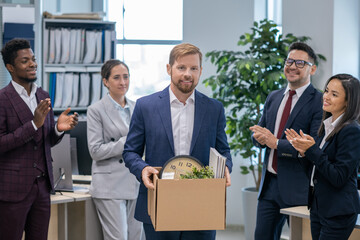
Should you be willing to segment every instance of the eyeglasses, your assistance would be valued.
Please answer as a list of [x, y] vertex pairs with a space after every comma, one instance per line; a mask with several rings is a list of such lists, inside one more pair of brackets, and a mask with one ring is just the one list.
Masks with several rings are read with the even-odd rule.
[[300, 68], [304, 68], [305, 64], [308, 64], [309, 66], [313, 66], [314, 64], [307, 61], [302, 60], [298, 60], [287, 58], [289, 59], [285, 59], [285, 65], [290, 67], [295, 61], [295, 63], [296, 67]]

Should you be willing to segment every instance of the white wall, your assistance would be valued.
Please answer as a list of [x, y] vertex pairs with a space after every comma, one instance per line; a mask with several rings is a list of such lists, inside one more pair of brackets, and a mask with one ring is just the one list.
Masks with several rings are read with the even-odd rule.
[[322, 89], [327, 79], [332, 73], [333, 49], [333, 17], [334, 7], [333, 0], [319, 0], [315, 1], [311, 0], [304, 0], [300, 2], [296, 0], [285, 0], [283, 3], [282, 21], [284, 35], [288, 33], [292, 33], [297, 36], [309, 36], [313, 39], [309, 42], [308, 42], [315, 52], [323, 54], [327, 58], [327, 62], [321, 62], [315, 75], [312, 79], [312, 83], [318, 88]]
[[303, 0], [300, 5], [298, 0], [287, 0], [283, 2], [283, 29], [284, 33], [293, 33], [296, 35], [304, 35], [312, 37], [310, 44], [317, 53], [324, 54], [328, 61], [320, 63], [318, 70], [313, 79], [313, 84], [322, 90], [327, 79], [334, 74], [344, 72], [352, 74], [357, 77], [359, 76], [359, 56], [360, 51], [359, 38], [360, 34], [359, 1], [355, 0]]
[[57, 0], [43, 0], [43, 10], [46, 11], [50, 12], [51, 14], [66, 13], [88, 13], [92, 11], [91, 7], [92, 5], [92, 1], [90, 0], [60, 0], [60, 12], [57, 12]]
[[[254, 19], [254, 5], [253, 0], [228, 0], [224, 1], [212, 0], [184, 0], [184, 8], [183, 37], [184, 42], [189, 42], [199, 47], [204, 55], [207, 52], [214, 50], [239, 50], [237, 44], [240, 35], [249, 31]], [[246, 163], [239, 156], [233, 159], [232, 185], [227, 191], [227, 225], [243, 225], [242, 209], [241, 188], [255, 185], [249, 175], [247, 176], [241, 175], [239, 166]], [[209, 60], [203, 59], [203, 65], [202, 80], [216, 73], [216, 68], [211, 64]], [[209, 95], [211, 94], [211, 89], [206, 87], [199, 83], [197, 90]]]
[[91, 0], [61, 0], [60, 8], [62, 13], [88, 13], [92, 11], [91, 6]]
[[340, 73], [348, 73], [354, 75], [355, 77], [359, 77], [359, 66], [360, 38], [359, 40], [360, 33], [360, 29], [359, 24], [360, 20], [359, 13], [360, 4], [358, 0], [334, 0], [334, 13], [333, 15], [334, 19], [333, 40], [334, 38], [333, 67], [333, 74]]

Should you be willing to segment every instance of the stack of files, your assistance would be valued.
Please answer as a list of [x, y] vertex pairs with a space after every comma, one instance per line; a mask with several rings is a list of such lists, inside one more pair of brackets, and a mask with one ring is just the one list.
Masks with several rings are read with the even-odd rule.
[[225, 157], [218, 152], [215, 148], [210, 148], [209, 164], [210, 170], [211, 168], [214, 172], [214, 178], [224, 178], [224, 176], [226, 165], [226, 157]]
[[105, 95], [108, 91], [106, 87], [104, 87], [102, 83], [101, 74], [97, 72], [91, 72], [93, 73], [85, 72], [51, 72], [45, 76], [49, 79], [48, 80], [49, 84], [48, 89], [53, 107], [57, 108], [80, 107], [85, 107], [98, 101], [102, 98], [103, 94]]
[[115, 31], [107, 30], [92, 30], [69, 28], [49, 28], [44, 31], [43, 41], [44, 51], [44, 62], [50, 64], [99, 64], [114, 57], [113, 53], [114, 51]]

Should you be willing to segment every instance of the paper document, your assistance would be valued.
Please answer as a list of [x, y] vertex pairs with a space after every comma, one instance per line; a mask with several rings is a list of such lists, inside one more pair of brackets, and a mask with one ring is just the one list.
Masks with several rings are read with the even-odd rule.
[[211, 168], [214, 172], [214, 178], [224, 178], [225, 169], [226, 165], [226, 157], [225, 157], [218, 152], [215, 148], [210, 148], [209, 164], [210, 170]]

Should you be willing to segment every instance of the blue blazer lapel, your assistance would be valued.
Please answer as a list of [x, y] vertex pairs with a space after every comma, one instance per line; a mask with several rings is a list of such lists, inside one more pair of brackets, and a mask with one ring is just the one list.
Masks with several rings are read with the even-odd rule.
[[170, 104], [169, 87], [167, 87], [161, 92], [159, 96], [159, 100], [157, 104], [157, 108], [159, 112], [161, 119], [163, 125], [169, 141], [172, 150], [175, 155], [174, 146], [172, 129], [171, 114]]
[[205, 100], [195, 89], [195, 105], [194, 122], [192, 139], [190, 149], [190, 153], [191, 155], [194, 146], [198, 138], [202, 123], [206, 114], [207, 105]]
[[277, 115], [279, 107], [284, 96], [284, 94], [285, 88], [284, 88], [280, 90], [274, 98], [272, 106], [273, 106], [270, 111], [269, 118], [268, 123], [269, 121], [269, 125], [267, 125], [268, 129], [273, 133], [274, 133], [276, 120]]
[[[315, 92], [315, 91], [314, 87], [310, 84], [306, 89], [297, 102], [293, 109], [285, 126], [285, 129], [290, 127], [298, 114], [303, 107], [307, 107], [306, 103], [310, 101]], [[282, 136], [283, 138], [285, 133], [283, 133]]]
[[323, 146], [322, 148], [323, 152], [329, 144], [330, 141], [326, 141]]

